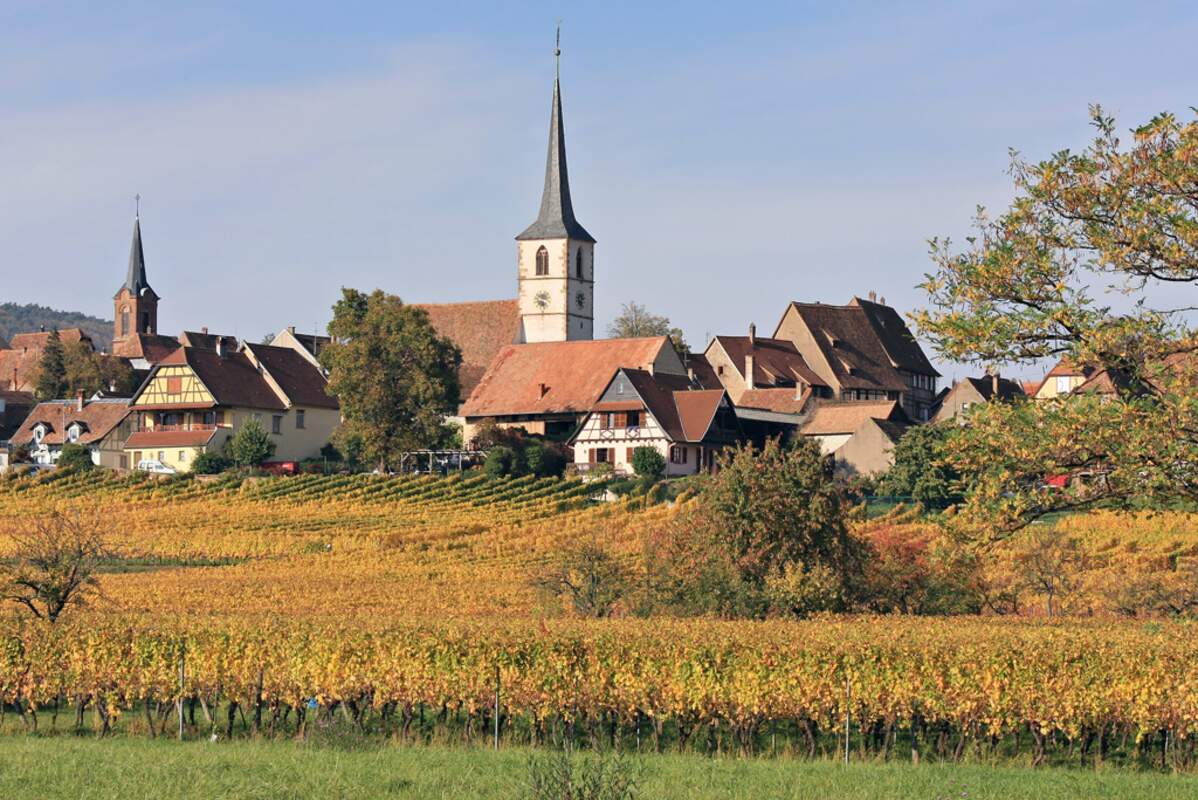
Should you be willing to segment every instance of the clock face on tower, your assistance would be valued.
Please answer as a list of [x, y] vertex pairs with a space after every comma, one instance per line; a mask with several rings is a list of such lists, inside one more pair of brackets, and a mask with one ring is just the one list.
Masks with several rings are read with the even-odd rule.
[[534, 297], [534, 302], [538, 308], [542, 309], [542, 310], [548, 307], [550, 300], [550, 294], [546, 291], [539, 291]]
[[576, 294], [575, 299], [576, 306], [580, 309], [584, 309], [586, 300], [584, 293], [580, 292]]

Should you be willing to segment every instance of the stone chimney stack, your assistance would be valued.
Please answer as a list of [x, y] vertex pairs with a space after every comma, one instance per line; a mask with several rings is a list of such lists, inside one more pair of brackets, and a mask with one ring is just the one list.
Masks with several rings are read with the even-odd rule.
[[754, 363], [754, 357], [751, 353], [745, 356], [745, 365], [744, 369], [745, 375], [745, 381], [747, 389], [751, 390], [755, 388]]
[[877, 296], [876, 291], [870, 290], [868, 293], [868, 298], [870, 302], [877, 302]]
[[84, 391], [80, 388], [76, 393], [76, 412], [82, 412], [84, 405]]
[[997, 397], [999, 393], [1000, 377], [998, 371], [991, 372], [991, 386], [993, 395]]
[[218, 335], [215, 342], [215, 350], [218, 357], [223, 357], [223, 337]]
[[756, 332], [755, 323], [750, 323], [748, 337], [750, 346], [753, 347], [756, 343]]
[[209, 330], [207, 326], [203, 326], [201, 329], [201, 333], [204, 335], [207, 335]]

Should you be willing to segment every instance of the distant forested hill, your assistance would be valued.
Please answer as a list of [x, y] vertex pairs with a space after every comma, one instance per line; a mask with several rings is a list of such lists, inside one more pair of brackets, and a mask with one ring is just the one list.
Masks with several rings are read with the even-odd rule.
[[7, 341], [16, 333], [35, 332], [43, 327], [47, 330], [77, 327], [83, 329], [92, 339], [97, 349], [109, 350], [112, 345], [113, 322], [76, 312], [61, 311], [35, 304], [20, 305], [15, 303], [0, 303], [0, 337]]

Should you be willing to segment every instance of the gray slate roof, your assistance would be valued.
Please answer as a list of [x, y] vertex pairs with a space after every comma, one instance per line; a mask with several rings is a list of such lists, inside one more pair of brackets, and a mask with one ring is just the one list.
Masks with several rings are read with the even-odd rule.
[[144, 256], [140, 228], [140, 220], [138, 216], [135, 221], [126, 279], [121, 288], [126, 288], [135, 296], [140, 296], [147, 293], [157, 297], [147, 281]]
[[569, 186], [559, 81], [555, 78], [545, 179], [540, 211], [537, 220], [517, 236], [516, 240], [526, 240], [564, 238], [590, 242], [596, 241], [575, 218], [571, 200]]

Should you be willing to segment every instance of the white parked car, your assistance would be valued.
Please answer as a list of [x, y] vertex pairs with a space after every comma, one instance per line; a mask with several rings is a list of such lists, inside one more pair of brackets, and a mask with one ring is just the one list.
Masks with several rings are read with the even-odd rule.
[[175, 469], [157, 460], [142, 460], [137, 463], [136, 470], [159, 474], [173, 475], [177, 473]]

